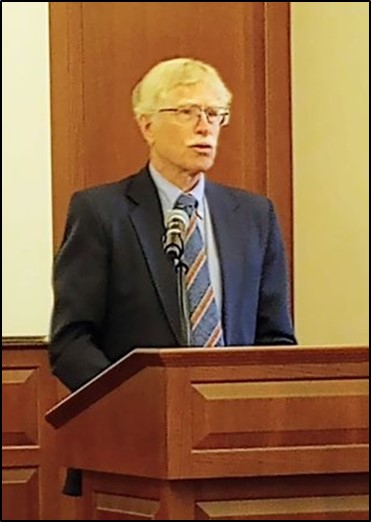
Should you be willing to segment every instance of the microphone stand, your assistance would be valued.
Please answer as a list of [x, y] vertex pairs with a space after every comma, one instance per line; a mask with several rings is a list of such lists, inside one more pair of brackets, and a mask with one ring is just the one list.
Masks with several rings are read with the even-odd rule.
[[188, 308], [187, 297], [185, 289], [184, 277], [188, 270], [188, 266], [179, 258], [175, 258], [174, 261], [177, 280], [177, 291], [180, 314], [181, 332], [183, 346], [190, 346], [190, 326], [189, 321]]
[[164, 250], [168, 257], [173, 261], [175, 269], [177, 282], [177, 292], [180, 315], [181, 336], [182, 346], [190, 346], [191, 340], [187, 298], [184, 277], [188, 270], [188, 266], [184, 263], [182, 259], [184, 251], [184, 238], [186, 229], [189, 223], [189, 215], [183, 210], [178, 208], [170, 211], [166, 219], [166, 230], [163, 239]]

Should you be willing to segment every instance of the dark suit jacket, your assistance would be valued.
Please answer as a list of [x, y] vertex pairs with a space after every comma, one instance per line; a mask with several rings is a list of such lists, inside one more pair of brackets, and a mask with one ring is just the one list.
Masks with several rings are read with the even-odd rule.
[[[118, 182], [78, 192], [72, 197], [63, 243], [56, 258], [54, 276], [55, 304], [52, 321], [50, 355], [53, 372], [71, 391], [77, 388], [135, 347], [175, 347], [181, 345], [181, 332], [174, 266], [162, 249], [164, 227], [161, 207], [156, 189], [146, 168], [137, 174]], [[264, 197], [207, 182], [205, 188], [221, 263], [223, 298], [222, 320], [225, 342], [228, 346], [286, 344], [295, 343], [288, 307], [288, 286], [282, 239], [271, 202]]]
[[[162, 240], [164, 229], [162, 210], [157, 191], [146, 167], [137, 174], [119, 182], [85, 190], [75, 194], [71, 201], [64, 238], [55, 262], [54, 279], [55, 303], [52, 320], [50, 351], [50, 359], [53, 372], [69, 389], [75, 390], [108, 366], [136, 347], [176, 347], [181, 345], [181, 329], [174, 267], [163, 251]], [[207, 182], [205, 188], [221, 264], [223, 299], [222, 320], [225, 342], [228, 346], [291, 344], [295, 342], [288, 306], [288, 285], [282, 240], [271, 201], [264, 197]], [[75, 474], [71, 487], [67, 487], [67, 492], [78, 494], [78, 478]]]

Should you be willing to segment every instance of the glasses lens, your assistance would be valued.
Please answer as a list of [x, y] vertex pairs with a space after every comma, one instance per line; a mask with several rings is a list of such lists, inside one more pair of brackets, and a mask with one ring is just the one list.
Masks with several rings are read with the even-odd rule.
[[160, 112], [173, 112], [181, 122], [185, 122], [194, 121], [202, 116], [204, 113], [209, 124], [223, 126], [228, 124], [229, 120], [229, 110], [225, 108], [217, 107], [209, 107], [203, 108], [197, 105], [191, 105], [187, 106], [182, 106], [175, 108], [165, 108], [160, 110]]
[[215, 123], [220, 123], [222, 116], [220, 109], [210, 107], [205, 109], [205, 113], [209, 122], [210, 123], [214, 124]]

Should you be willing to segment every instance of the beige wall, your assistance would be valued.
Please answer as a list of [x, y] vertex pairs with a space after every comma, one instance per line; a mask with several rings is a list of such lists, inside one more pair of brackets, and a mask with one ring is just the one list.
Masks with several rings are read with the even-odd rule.
[[307, 344], [316, 343], [368, 343], [368, 100], [368, 40], [369, 36], [368, 15], [368, 2], [292, 2], [293, 112], [294, 173], [295, 303], [297, 332], [300, 342]]
[[50, 118], [49, 111], [48, 6], [48, 2], [2, 2], [3, 56], [3, 260], [3, 336], [46, 335], [48, 330], [51, 301], [50, 276], [52, 259], [51, 202]]

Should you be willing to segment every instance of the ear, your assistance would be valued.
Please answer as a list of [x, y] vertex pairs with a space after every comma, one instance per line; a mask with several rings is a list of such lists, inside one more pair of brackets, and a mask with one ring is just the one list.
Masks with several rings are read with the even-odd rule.
[[149, 146], [153, 145], [154, 139], [154, 123], [151, 116], [149, 115], [143, 115], [139, 117], [138, 124], [143, 137]]

